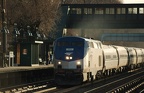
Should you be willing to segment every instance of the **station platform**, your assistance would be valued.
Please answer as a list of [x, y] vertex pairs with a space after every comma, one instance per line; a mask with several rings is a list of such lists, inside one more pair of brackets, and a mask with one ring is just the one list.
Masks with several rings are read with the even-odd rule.
[[43, 65], [29, 66], [18, 66], [8, 67], [0, 68], [0, 73], [6, 73], [9, 72], [7, 73], [12, 72], [23, 71], [34, 70], [38, 70], [42, 69], [53, 68], [53, 64], [48, 64], [50, 65]]
[[19, 85], [31, 83], [36, 82], [43, 80], [53, 79], [54, 77], [54, 69], [53, 64], [48, 64], [50, 65], [46, 65], [32, 66], [20, 66], [8, 67], [0, 68], [0, 90], [4, 89], [5, 88]]

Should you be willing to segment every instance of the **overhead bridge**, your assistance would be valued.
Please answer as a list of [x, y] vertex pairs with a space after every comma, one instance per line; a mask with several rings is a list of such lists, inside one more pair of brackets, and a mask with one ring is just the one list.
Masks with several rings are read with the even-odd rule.
[[66, 19], [65, 24], [65, 26], [63, 30], [63, 36], [73, 36], [90, 37], [99, 40], [103, 41], [103, 43], [108, 44], [112, 44], [125, 46], [134, 47], [144, 47], [144, 4], [62, 4], [62, 7], [64, 11], [63, 13], [65, 13], [64, 18]]
[[61, 6], [67, 10], [67, 16], [66, 27], [64, 28], [76, 28], [93, 29], [91, 28], [98, 29], [118, 29], [127, 28], [125, 29], [132, 28], [144, 28], [144, 8], [144, 4], [64, 4]]

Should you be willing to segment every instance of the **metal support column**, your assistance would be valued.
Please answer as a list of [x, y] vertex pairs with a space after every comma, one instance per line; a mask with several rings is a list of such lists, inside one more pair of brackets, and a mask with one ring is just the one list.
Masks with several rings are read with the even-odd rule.
[[2, 67], [4, 67], [5, 61], [5, 57], [7, 49], [7, 33], [6, 35], [7, 31], [6, 26], [5, 13], [5, 8], [6, 0], [1, 0], [1, 5], [2, 9], [1, 14], [2, 12], [2, 27], [3, 39], [2, 37], [3, 41], [2, 40], [3, 52], [2, 63]]

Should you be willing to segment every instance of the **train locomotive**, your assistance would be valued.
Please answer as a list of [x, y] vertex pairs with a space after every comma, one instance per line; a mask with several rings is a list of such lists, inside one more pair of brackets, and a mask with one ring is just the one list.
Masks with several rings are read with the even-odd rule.
[[83, 83], [85, 81], [90, 81], [101, 78], [102, 77], [105, 75], [110, 75], [114, 73], [126, 71], [135, 69], [139, 67], [142, 67], [144, 63], [144, 49], [140, 48], [127, 47], [110, 45], [105, 45], [101, 43], [101, 41], [91, 39], [80, 37], [74, 37], [70, 36], [72, 37], [62, 37], [57, 39], [54, 43], [54, 58], [53, 63], [54, 61], [55, 75], [55, 80], [56, 84], [61, 85], [75, 85]]

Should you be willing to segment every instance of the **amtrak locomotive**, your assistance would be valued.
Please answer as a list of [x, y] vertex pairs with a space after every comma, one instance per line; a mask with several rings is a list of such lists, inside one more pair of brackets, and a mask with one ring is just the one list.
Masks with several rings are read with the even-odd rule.
[[127, 47], [118, 46], [110, 45], [103, 45], [100, 41], [96, 40], [79, 37], [60, 37], [62, 38], [58, 38], [54, 43], [54, 58], [55, 76], [55, 82], [59, 85], [71, 85], [80, 84], [85, 81], [90, 81], [100, 78], [104, 75], [110, 75], [114, 73], [130, 70], [143, 66], [144, 62], [144, 49], [139, 48]]

